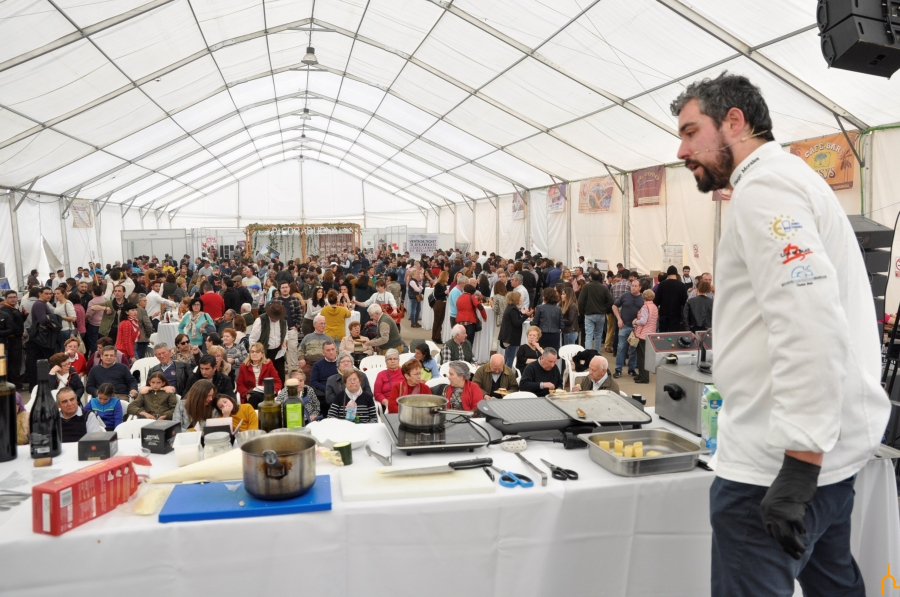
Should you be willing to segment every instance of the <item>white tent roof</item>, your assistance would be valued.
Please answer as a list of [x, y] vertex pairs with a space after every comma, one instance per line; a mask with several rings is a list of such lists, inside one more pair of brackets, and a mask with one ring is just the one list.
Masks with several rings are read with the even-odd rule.
[[[898, 83], [827, 68], [818, 48], [814, 1], [662, 0], [240, 0], [8, 0], [0, 5], [0, 180], [2, 186], [173, 211], [274, 163], [304, 156], [338, 167], [419, 207], [497, 195], [602, 174], [673, 161], [678, 140], [668, 105], [687, 82], [725, 70], [745, 74], [762, 87], [772, 112], [776, 137], [784, 142], [839, 131], [835, 114], [855, 129], [899, 121]], [[315, 47], [319, 65], [311, 69], [300, 63], [308, 44]]]

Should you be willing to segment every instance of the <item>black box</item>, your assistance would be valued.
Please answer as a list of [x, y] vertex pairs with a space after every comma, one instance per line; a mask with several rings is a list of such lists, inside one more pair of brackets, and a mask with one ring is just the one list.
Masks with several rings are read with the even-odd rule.
[[164, 454], [174, 451], [173, 445], [175, 436], [180, 429], [180, 422], [161, 420], [163, 421], [155, 421], [141, 428], [141, 443], [143, 448], [150, 450], [151, 453]]
[[110, 458], [116, 455], [118, 450], [118, 440], [116, 431], [110, 431], [106, 432], [88, 433], [78, 441], [78, 461], [102, 460]]
[[863, 252], [863, 256], [866, 266], [866, 270], [870, 273], [881, 273], [890, 271], [892, 269], [891, 262], [891, 255], [889, 249], [868, 249]]

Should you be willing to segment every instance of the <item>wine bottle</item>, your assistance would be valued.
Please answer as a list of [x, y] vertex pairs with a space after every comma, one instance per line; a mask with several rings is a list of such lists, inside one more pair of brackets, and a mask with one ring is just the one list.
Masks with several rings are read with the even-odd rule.
[[49, 362], [44, 359], [36, 361], [38, 387], [30, 418], [30, 432], [31, 454], [32, 458], [56, 457], [60, 455], [62, 450], [62, 422], [60, 412], [49, 386]]
[[282, 414], [280, 405], [275, 402], [274, 382], [273, 378], [264, 378], [264, 401], [258, 406], [259, 414], [259, 428], [264, 431], [268, 432], [282, 427]]
[[294, 428], [303, 427], [303, 403], [299, 396], [299, 381], [295, 379], [289, 379], [286, 384], [288, 396], [282, 404], [282, 416], [285, 428]]
[[5, 354], [5, 345], [0, 344], [0, 462], [10, 461], [17, 457], [17, 415], [16, 392], [14, 385], [7, 382], [7, 364]]

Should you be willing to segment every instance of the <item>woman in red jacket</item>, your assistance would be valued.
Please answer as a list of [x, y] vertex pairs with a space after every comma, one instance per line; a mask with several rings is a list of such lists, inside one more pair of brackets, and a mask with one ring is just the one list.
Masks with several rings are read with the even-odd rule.
[[487, 318], [487, 314], [485, 309], [481, 304], [479, 299], [474, 295], [475, 291], [475, 286], [471, 284], [466, 284], [461, 295], [457, 298], [456, 305], [457, 312], [456, 323], [465, 326], [468, 341], [474, 346], [475, 330], [475, 325], [478, 321], [476, 313], [476, 309], [481, 313], [481, 322], [486, 322]]
[[395, 349], [389, 349], [385, 354], [386, 368], [377, 374], [373, 389], [375, 401], [381, 403], [386, 412], [397, 412], [396, 400], [393, 405], [394, 410], [389, 411], [390, 397], [394, 387], [404, 383], [404, 378], [399, 365], [399, 352]]
[[272, 362], [266, 356], [266, 351], [262, 344], [258, 342], [250, 345], [248, 357], [240, 366], [237, 378], [237, 389], [244, 401], [249, 403], [256, 408], [263, 398], [262, 388], [265, 378], [270, 377], [274, 379], [274, 387], [275, 393], [279, 392], [282, 386], [281, 380]]
[[447, 408], [457, 410], [474, 411], [478, 404], [483, 399], [491, 400], [491, 396], [485, 396], [479, 385], [467, 379], [471, 373], [467, 363], [460, 361], [454, 361], [449, 364], [448, 376], [449, 382], [443, 396], [449, 400]]
[[404, 379], [402, 383], [394, 384], [388, 399], [387, 413], [398, 413], [397, 399], [400, 397], [415, 394], [422, 394], [431, 395], [431, 390], [427, 384], [421, 381], [422, 365], [417, 359], [413, 358], [404, 363], [400, 369]]

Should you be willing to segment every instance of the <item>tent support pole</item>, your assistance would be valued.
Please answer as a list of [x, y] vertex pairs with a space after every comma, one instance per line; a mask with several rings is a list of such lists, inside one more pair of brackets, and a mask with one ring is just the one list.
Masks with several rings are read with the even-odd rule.
[[[62, 242], [63, 246], [64, 268], [67, 273], [71, 273], [71, 267], [68, 243], [65, 215], [62, 215], [59, 221]], [[65, 207], [64, 212], [67, 212], [69, 206], [74, 199], [74, 196]], [[64, 200], [60, 199], [60, 204], [62, 204]]]
[[94, 211], [94, 228], [97, 245], [97, 261], [103, 263], [102, 242], [100, 228], [100, 219], [102, 210], [109, 198], [108, 195], [101, 206], [98, 202], [92, 202], [92, 207]]
[[[11, 193], [7, 201], [10, 212], [11, 223], [13, 239], [14, 259], [17, 267], [17, 274], [16, 287], [23, 286], [26, 279], [23, 269], [19, 232], [16, 209], [18, 204], [14, 206], [15, 193]], [[23, 198], [28, 194], [25, 191]]]
[[572, 247], [571, 221], [572, 213], [572, 202], [571, 198], [572, 192], [572, 184], [570, 181], [566, 186], [570, 197], [567, 197], [565, 204], [566, 230], [566, 245], [569, 251], [570, 251], [571, 259], [568, 263], [578, 263], [578, 251]]
[[531, 215], [530, 196], [527, 191], [523, 191], [521, 195], [526, 208], [524, 222], [525, 227], [524, 236], [525, 236], [524, 243], [525, 248], [530, 251], [531, 247], [531, 229], [530, 231]]
[[630, 269], [630, 253], [629, 249], [630, 241], [630, 233], [629, 229], [630, 223], [630, 187], [628, 183], [628, 175], [624, 174], [624, 184], [618, 188], [622, 189], [623, 221], [623, 262], [625, 267]]

